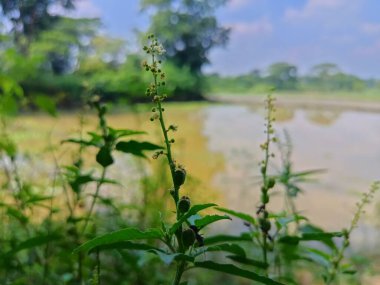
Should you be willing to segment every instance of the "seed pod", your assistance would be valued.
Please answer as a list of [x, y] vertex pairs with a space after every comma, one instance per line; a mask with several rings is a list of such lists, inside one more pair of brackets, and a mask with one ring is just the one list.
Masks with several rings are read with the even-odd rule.
[[269, 178], [267, 182], [267, 188], [270, 189], [274, 187], [275, 185], [275, 179], [273, 178]]
[[178, 187], [184, 184], [186, 176], [186, 170], [180, 166], [181, 167], [176, 168], [174, 172], [174, 183], [176, 187]]
[[193, 245], [196, 239], [194, 231], [191, 229], [187, 229], [182, 232], [182, 242], [185, 248], [187, 248]]
[[190, 198], [186, 196], [183, 196], [178, 202], [178, 211], [181, 213], [185, 213], [189, 211], [191, 205]]
[[259, 222], [261, 230], [266, 233], [271, 229], [271, 223], [266, 219], [259, 219]]
[[261, 201], [263, 204], [267, 204], [269, 201], [269, 197], [267, 193], [263, 193], [261, 197]]

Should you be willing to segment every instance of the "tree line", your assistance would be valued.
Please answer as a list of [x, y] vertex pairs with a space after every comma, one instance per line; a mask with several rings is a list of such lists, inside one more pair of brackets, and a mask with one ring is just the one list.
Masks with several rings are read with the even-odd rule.
[[380, 81], [373, 79], [363, 79], [355, 75], [346, 73], [339, 68], [338, 65], [331, 63], [323, 63], [313, 66], [309, 72], [304, 75], [299, 74], [297, 66], [286, 62], [278, 62], [271, 65], [264, 71], [256, 69], [246, 74], [235, 76], [222, 76], [218, 74], [211, 74], [207, 76], [207, 80], [210, 91], [214, 93], [227, 92], [234, 92], [241, 93], [245, 92], [258, 93], [267, 92], [270, 88], [274, 88], [278, 91], [302, 91], [333, 92], [357, 92], [380, 89]]
[[[142, 54], [127, 52], [128, 46], [124, 40], [107, 36], [100, 32], [101, 23], [100, 19], [76, 18], [53, 14], [51, 9], [55, 7], [67, 12], [75, 9], [76, 0], [44, 0], [22, 1], [0, 0], [0, 12], [2, 19], [0, 23], [0, 73], [2, 85], [10, 81], [21, 86], [26, 96], [32, 99], [42, 95], [59, 102], [63, 106], [79, 105], [80, 98], [88, 92], [101, 94], [104, 99], [110, 101], [122, 98], [129, 101], [144, 100], [145, 87], [149, 81], [142, 71]], [[151, 11], [151, 24], [147, 32], [139, 32], [139, 39], [147, 33], [155, 32], [160, 35], [167, 53], [167, 63], [165, 67], [172, 84], [166, 88], [167, 93], [176, 93], [179, 100], [201, 99], [204, 88], [204, 81], [202, 75], [202, 67], [208, 63], [208, 53], [214, 47], [227, 43], [229, 30], [220, 26], [214, 15], [215, 10], [226, 2], [224, 1], [199, 1], [193, 0], [187, 1], [165, 0], [160, 1], [142, 0], [140, 4], [143, 12]]]
[[[98, 93], [107, 101], [115, 101], [122, 100], [131, 102], [145, 101], [145, 89], [149, 81], [142, 67], [143, 55], [139, 52], [128, 52], [128, 45], [125, 40], [109, 36], [100, 32], [102, 23], [100, 19], [92, 18], [77, 18], [67, 17], [68, 13], [53, 14], [54, 7], [66, 12], [74, 10], [77, 0], [0, 0], [0, 91], [11, 85], [20, 87], [23, 93], [31, 102], [42, 101], [66, 107], [80, 106], [86, 94]], [[298, 75], [296, 66], [288, 63], [277, 63], [270, 66], [265, 73], [255, 70], [248, 74], [239, 76], [223, 77], [217, 74], [205, 75], [202, 71], [204, 66], [209, 63], [209, 53], [213, 48], [226, 45], [231, 31], [220, 24], [215, 15], [216, 10], [225, 4], [226, 0], [207, 0], [203, 1], [189, 0], [140, 0], [141, 12], [150, 14], [150, 25], [146, 32], [138, 32], [138, 38], [142, 39], [147, 33], [153, 33], [159, 36], [166, 50], [165, 69], [171, 84], [165, 87], [167, 95], [175, 93], [176, 100], [202, 100], [204, 92], [232, 91], [230, 92], [265, 91], [272, 87], [282, 90], [295, 90], [312, 89], [328, 91], [337, 90], [360, 91], [370, 87], [378, 86], [380, 82], [365, 80], [341, 72], [336, 65], [322, 64], [315, 67], [310, 75], [304, 76]]]

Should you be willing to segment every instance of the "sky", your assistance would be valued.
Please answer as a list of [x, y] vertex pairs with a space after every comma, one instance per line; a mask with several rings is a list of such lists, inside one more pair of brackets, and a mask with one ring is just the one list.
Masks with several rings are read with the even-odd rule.
[[[211, 64], [205, 68], [205, 72], [217, 72], [224, 75], [234, 75], [247, 73], [255, 69], [265, 70], [272, 63], [282, 61], [288, 62], [298, 66], [300, 73], [307, 73], [313, 65], [324, 62], [336, 63], [343, 71], [367, 78], [375, 77], [380, 79], [380, 0], [230, 0], [227, 5], [218, 9], [216, 15], [221, 25], [231, 28], [230, 40], [226, 47], [213, 49], [209, 56]], [[77, 16], [100, 17], [104, 24], [104, 32], [111, 36], [123, 38], [133, 47], [135, 43], [135, 29], [144, 30], [149, 26], [149, 15], [139, 13], [139, 0], [79, 0], [76, 12]]]

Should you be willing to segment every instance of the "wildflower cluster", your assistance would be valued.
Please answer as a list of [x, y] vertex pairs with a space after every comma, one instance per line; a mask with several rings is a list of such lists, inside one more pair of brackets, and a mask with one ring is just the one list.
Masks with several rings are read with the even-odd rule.
[[[142, 65], [145, 70], [152, 73], [154, 80], [147, 88], [145, 94], [150, 97], [153, 97], [153, 102], [158, 102], [162, 101], [167, 98], [166, 94], [159, 95], [159, 88], [166, 85], [165, 81], [166, 77], [165, 73], [161, 70], [161, 60], [156, 59], [165, 53], [165, 50], [162, 45], [153, 35], [147, 37], [151, 41], [149, 46], [144, 46], [144, 50], [149, 56], [150, 54], [152, 58], [151, 65], [146, 61], [143, 62]], [[152, 121], [158, 118], [158, 115], [151, 117]], [[156, 110], [154, 107], [151, 112], [155, 112]], [[158, 110], [162, 111], [161, 109]]]
[[271, 224], [269, 220], [269, 214], [267, 210], [267, 205], [269, 202], [269, 190], [275, 186], [275, 179], [272, 177], [268, 177], [267, 170], [270, 157], [274, 157], [274, 153], [270, 153], [270, 146], [271, 142], [276, 142], [276, 138], [274, 134], [273, 122], [275, 121], [274, 115], [275, 109], [274, 104], [275, 98], [268, 94], [265, 107], [267, 112], [265, 125], [266, 141], [260, 145], [261, 149], [265, 152], [265, 158], [260, 162], [261, 166], [261, 172], [263, 180], [263, 184], [261, 188], [261, 204], [258, 209], [257, 213], [259, 224], [262, 234], [263, 242], [262, 240], [263, 255], [263, 259], [266, 264], [267, 262], [267, 250], [268, 246], [267, 243], [268, 239], [271, 240], [271, 236], [268, 234], [271, 228]]
[[363, 194], [360, 202], [356, 203], [357, 209], [352, 220], [349, 228], [342, 231], [343, 237], [343, 244], [341, 248], [337, 253], [332, 261], [332, 265], [325, 278], [326, 284], [330, 284], [334, 282], [338, 273], [346, 250], [350, 244], [350, 237], [352, 232], [356, 227], [359, 221], [361, 216], [364, 212], [364, 207], [372, 201], [376, 192], [380, 190], [380, 181], [375, 181], [372, 185], [369, 191]]

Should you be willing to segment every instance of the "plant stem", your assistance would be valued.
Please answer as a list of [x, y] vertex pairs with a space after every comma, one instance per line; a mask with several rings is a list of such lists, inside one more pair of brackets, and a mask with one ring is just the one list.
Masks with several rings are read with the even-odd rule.
[[96, 186], [96, 190], [91, 203], [90, 209], [86, 217], [84, 226], [82, 230], [81, 235], [83, 235], [84, 234], [87, 227], [93, 211], [96, 201], [99, 195], [99, 193], [105, 177], [106, 175], [106, 167], [103, 167], [101, 176], [100, 181], [99, 179]]
[[369, 192], [363, 194], [361, 201], [357, 205], [357, 209], [351, 222], [349, 229], [343, 231], [344, 236], [344, 240], [343, 245], [339, 251], [336, 257], [332, 263], [332, 268], [329, 272], [327, 277], [326, 284], [328, 285], [333, 283], [339, 270], [341, 261], [343, 260], [345, 251], [349, 246], [350, 242], [350, 237], [352, 232], [357, 225], [366, 205], [370, 203], [374, 196], [375, 192], [380, 191], [380, 181], [375, 181], [372, 185]]
[[[179, 193], [180, 186], [175, 181], [175, 175], [176, 167], [175, 162], [172, 155], [171, 147], [171, 143], [168, 136], [168, 129], [166, 128], [161, 101], [162, 99], [158, 93], [158, 73], [152, 71], [153, 76], [154, 80], [154, 92], [153, 90], [154, 101], [158, 110], [159, 114], [158, 118], [160, 123], [161, 130], [163, 135], [166, 149], [166, 155], [168, 162], [172, 179], [174, 191], [173, 190], [172, 196], [174, 201], [176, 212], [176, 216], [177, 222], [180, 218], [181, 213], [178, 211]], [[181, 260], [177, 267], [175, 278], [172, 284], [176, 285], [180, 283], [182, 275], [186, 266], [186, 262]], [[178, 249], [177, 252], [184, 253], [185, 251], [182, 240], [182, 224], [175, 233], [178, 245]], [[152, 65], [156, 67], [157, 63], [154, 53], [152, 53]]]
[[185, 271], [186, 263], [185, 261], [181, 261], [177, 266], [177, 268], [175, 278], [173, 282], [173, 285], [179, 285], [180, 283], [183, 272]]

